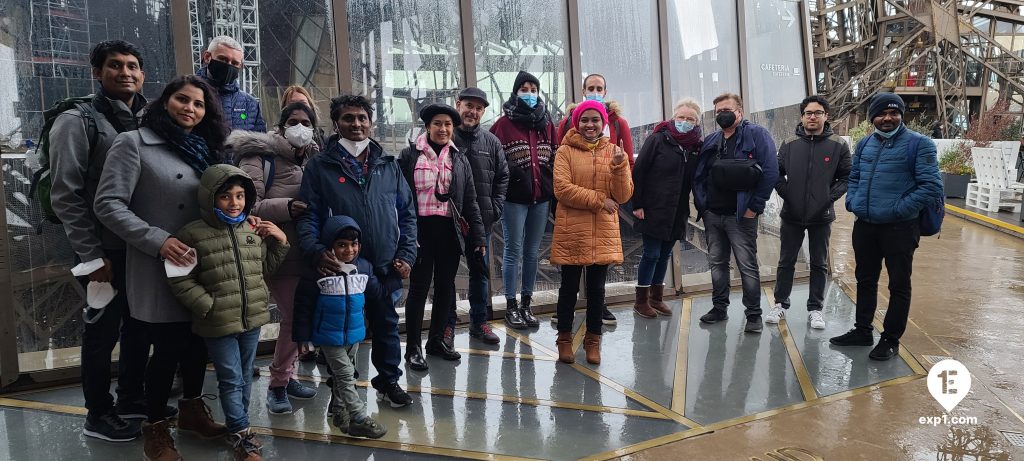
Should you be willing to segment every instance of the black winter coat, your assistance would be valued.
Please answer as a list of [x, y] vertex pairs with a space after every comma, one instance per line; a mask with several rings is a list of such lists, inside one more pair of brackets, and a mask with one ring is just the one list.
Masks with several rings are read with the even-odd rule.
[[631, 201], [633, 209], [644, 209], [645, 219], [636, 221], [635, 230], [663, 241], [679, 240], [685, 237], [685, 226], [690, 213], [689, 200], [700, 147], [686, 152], [667, 131], [659, 131], [647, 137], [637, 158], [633, 173], [634, 193]]
[[490, 232], [493, 226], [501, 217], [509, 181], [509, 171], [504, 151], [500, 140], [490, 132], [482, 128], [478, 125], [468, 132], [460, 128], [455, 128], [453, 141], [469, 160], [473, 175], [477, 202], [480, 210], [483, 226], [486, 232]]
[[783, 142], [779, 150], [779, 178], [774, 188], [783, 200], [783, 207], [779, 217], [787, 222], [805, 226], [830, 223], [836, 219], [833, 203], [846, 193], [851, 166], [851, 155], [849, 146], [841, 137], [834, 135], [830, 126], [826, 123], [823, 133], [816, 136], [806, 134], [802, 124], [797, 126], [796, 135]]
[[[455, 207], [460, 215], [466, 220], [469, 226], [469, 236], [463, 236], [456, 222], [454, 226], [454, 230], [464, 254], [468, 254], [468, 250], [485, 245], [484, 230], [479, 207], [476, 200], [475, 186], [473, 181], [472, 170], [465, 156], [456, 148], [449, 147], [452, 161], [452, 182], [449, 188], [451, 195], [449, 205]], [[400, 152], [399, 165], [412, 193], [413, 202], [418, 207], [415, 188], [414, 171], [417, 160], [420, 154], [415, 146], [411, 145]]]

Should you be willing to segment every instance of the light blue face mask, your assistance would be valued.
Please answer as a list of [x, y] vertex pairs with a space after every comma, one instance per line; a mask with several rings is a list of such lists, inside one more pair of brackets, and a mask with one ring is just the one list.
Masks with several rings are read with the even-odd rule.
[[675, 120], [674, 123], [676, 131], [680, 133], [686, 133], [692, 130], [695, 126], [692, 122], [686, 121]]
[[220, 209], [215, 207], [214, 212], [217, 218], [223, 222], [230, 225], [236, 225], [246, 220], [248, 215], [244, 212], [233, 218], [229, 216]]
[[585, 99], [588, 100], [592, 100], [597, 101], [601, 103], [604, 103], [604, 96], [598, 93], [592, 93], [585, 95]]
[[901, 123], [901, 125], [891, 131], [887, 132], [880, 130], [876, 129], [875, 132], [878, 135], [884, 138], [889, 139], [893, 137], [899, 130], [899, 129], [902, 125]]
[[518, 96], [521, 99], [531, 108], [536, 107], [538, 100], [538, 95], [535, 93], [519, 93]]

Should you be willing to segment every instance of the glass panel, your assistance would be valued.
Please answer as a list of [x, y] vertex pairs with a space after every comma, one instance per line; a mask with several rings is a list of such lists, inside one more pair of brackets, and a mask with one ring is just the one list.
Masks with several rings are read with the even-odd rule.
[[[593, 0], [580, 3], [580, 43], [583, 76], [593, 73], [603, 74], [609, 89], [608, 98], [621, 103], [625, 118], [630, 122], [630, 126], [640, 126], [662, 120], [661, 67], [657, 32], [658, 28], [657, 7], [654, 0], [639, 1], [628, 3], [615, 0]], [[609, 33], [614, 34], [615, 40], [608, 40]]]
[[423, 105], [435, 102], [454, 104], [454, 97], [462, 83], [461, 60], [461, 39], [458, 0], [419, 1], [411, 0], [354, 0], [348, 2], [348, 10], [353, 87], [355, 94], [366, 94], [374, 104], [375, 114], [376, 139], [384, 144], [386, 151], [396, 155], [419, 131], [419, 109]]
[[785, 0], [745, 0], [746, 33], [745, 37], [748, 61], [747, 74], [750, 87], [744, 98], [745, 109], [752, 113], [799, 103], [806, 95], [806, 77], [799, 3]]
[[75, 258], [61, 226], [44, 222], [35, 198], [29, 198], [30, 179], [38, 165], [32, 149], [42, 125], [42, 112], [61, 99], [93, 93], [99, 89], [91, 74], [89, 52], [94, 43], [110, 39], [124, 39], [142, 48], [146, 81], [143, 92], [153, 98], [175, 74], [168, 0], [91, 2], [71, 0], [56, 2], [35, 0], [8, 5], [0, 14], [7, 39], [0, 46], [0, 76], [6, 84], [0, 92], [0, 147], [8, 225], [0, 234], [9, 243], [14, 294], [11, 302], [0, 303], [1, 309], [14, 309], [20, 366], [23, 372], [77, 365], [82, 325], [81, 310], [84, 304], [84, 290], [68, 272]]
[[725, 92], [740, 93], [740, 86], [737, 11], [735, 2], [709, 2], [701, 0], [670, 0], [668, 4], [668, 25], [667, 42], [672, 79], [672, 97], [674, 101], [686, 97], [694, 97], [706, 109], [710, 109], [712, 100], [718, 95]]
[[566, 11], [561, 3], [544, 0], [476, 0], [473, 5], [473, 19], [478, 87], [486, 92], [491, 103], [483, 119], [485, 126], [491, 123], [501, 114], [501, 103], [509, 99], [514, 90], [513, 85], [517, 73], [522, 70], [530, 72], [540, 80], [541, 97], [547, 106], [553, 120], [561, 120], [566, 104], [566, 45], [568, 38]]

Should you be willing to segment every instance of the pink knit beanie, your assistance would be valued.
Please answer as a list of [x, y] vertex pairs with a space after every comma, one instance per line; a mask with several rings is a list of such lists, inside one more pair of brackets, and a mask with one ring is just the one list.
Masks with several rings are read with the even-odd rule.
[[608, 122], [608, 116], [604, 104], [595, 100], [586, 100], [575, 107], [572, 112], [572, 127], [579, 129], [579, 120], [583, 113], [588, 110], [593, 109], [599, 112], [605, 124]]

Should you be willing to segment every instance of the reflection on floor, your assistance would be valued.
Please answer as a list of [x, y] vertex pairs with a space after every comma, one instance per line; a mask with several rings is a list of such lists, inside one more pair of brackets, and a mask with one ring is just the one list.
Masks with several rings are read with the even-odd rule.
[[[769, 415], [869, 391], [868, 386], [915, 378], [923, 370], [908, 354], [888, 362], [867, 361], [868, 348], [833, 349], [827, 338], [850, 328], [854, 305], [840, 287], [831, 284], [826, 299], [827, 330], [810, 330], [806, 322], [807, 286], [797, 286], [791, 298], [793, 308], [782, 326], [767, 325], [762, 335], [744, 334], [739, 292], [733, 294], [730, 320], [711, 326], [701, 325], [697, 318], [712, 306], [709, 295], [671, 301], [674, 316], [651, 319], [636, 318], [629, 307], [614, 308], [619, 324], [606, 330], [602, 344], [603, 365], [588, 366], [580, 349], [576, 365], [556, 363], [555, 332], [546, 319], [539, 329], [520, 331], [497, 328], [502, 344], [491, 348], [469, 338], [465, 329], [458, 332], [455, 345], [465, 355], [457, 366], [429, 357], [430, 372], [407, 372], [401, 380], [417, 401], [405, 409], [380, 408], [370, 392], [367, 411], [386, 424], [390, 432], [380, 441], [347, 438], [327, 424], [325, 413], [330, 390], [322, 384], [314, 401], [293, 401], [296, 411], [290, 415], [268, 415], [265, 404], [268, 358], [259, 359], [262, 375], [254, 386], [249, 418], [263, 437], [267, 459], [432, 459], [438, 457], [544, 459], [605, 459], [628, 447], [659, 445], [659, 438], [697, 435]], [[0, 397], [0, 459], [38, 460], [131, 458], [141, 452], [141, 441], [119, 446], [83, 438], [80, 433], [83, 397], [77, 386]], [[178, 445], [186, 459], [223, 459], [227, 452], [222, 442], [207, 442], [181, 434]], [[363, 347], [357, 361], [362, 377], [360, 392], [366, 398], [366, 380], [373, 372], [369, 362], [369, 347]], [[315, 366], [303, 364], [300, 373], [303, 379], [319, 384], [325, 378]], [[577, 348], [582, 338], [583, 314], [575, 318]], [[216, 382], [212, 371], [207, 375], [206, 392], [216, 394]], [[761, 305], [767, 310], [771, 293], [766, 288]], [[219, 406], [213, 402], [214, 417], [223, 420]]]

